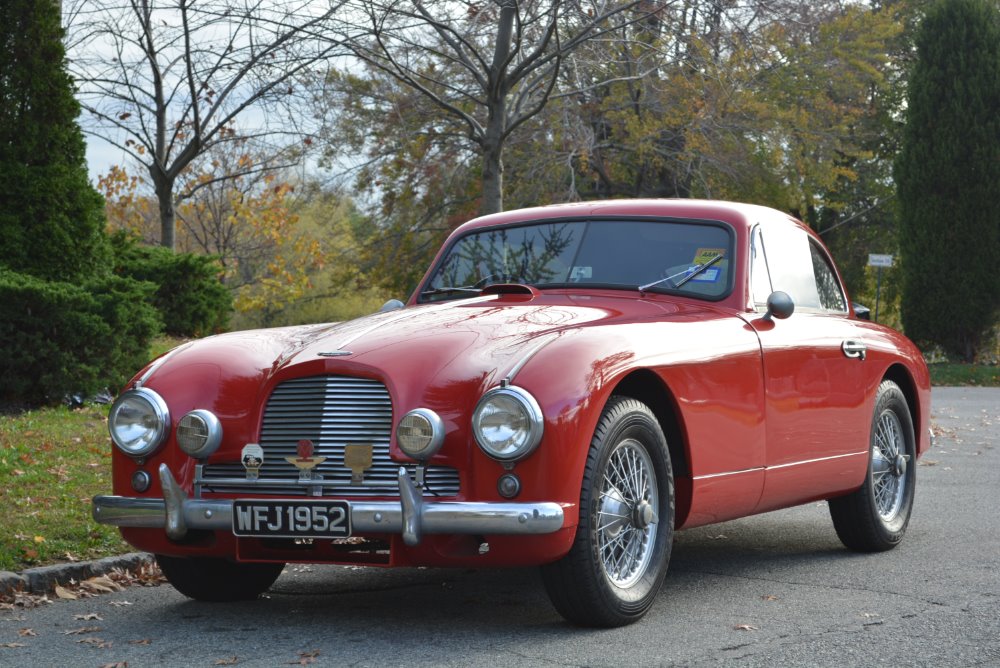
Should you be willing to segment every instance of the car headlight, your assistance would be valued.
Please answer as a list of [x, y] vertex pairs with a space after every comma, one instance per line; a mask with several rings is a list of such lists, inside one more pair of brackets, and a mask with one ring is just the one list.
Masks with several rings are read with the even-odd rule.
[[440, 417], [432, 409], [418, 408], [406, 414], [401, 420], [396, 431], [396, 437], [397, 443], [403, 452], [414, 459], [425, 460], [431, 457], [440, 449], [444, 439], [444, 425]]
[[490, 457], [502, 461], [515, 461], [528, 456], [539, 444], [543, 431], [543, 416], [537, 401], [526, 391], [515, 386], [493, 388], [480, 399], [473, 414], [472, 425], [476, 440], [482, 450]]
[[207, 410], [199, 409], [190, 412], [178, 421], [176, 429], [176, 438], [178, 446], [187, 454], [197, 459], [203, 459], [215, 452], [221, 442], [222, 436], [222, 427], [217, 417]]
[[156, 393], [146, 388], [138, 388], [124, 392], [116, 399], [111, 408], [108, 421], [110, 435], [116, 446], [126, 454], [133, 457], [144, 457], [156, 451], [166, 439], [170, 425], [169, 410], [163, 399]]

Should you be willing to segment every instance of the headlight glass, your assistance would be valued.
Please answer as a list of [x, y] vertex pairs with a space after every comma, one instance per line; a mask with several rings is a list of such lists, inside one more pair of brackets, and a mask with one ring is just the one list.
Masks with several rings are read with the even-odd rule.
[[433, 411], [423, 408], [419, 408], [410, 412], [402, 418], [397, 428], [396, 434], [397, 442], [401, 450], [409, 456], [419, 460], [425, 460], [432, 456], [440, 449], [444, 439], [444, 428], [442, 419]]
[[123, 392], [113, 404], [109, 416], [109, 431], [112, 439], [116, 446], [130, 456], [139, 457], [149, 455], [162, 445], [166, 438], [169, 428], [169, 412], [165, 402], [158, 394], [146, 388], [139, 388]]
[[533, 397], [523, 389], [513, 386], [494, 388], [485, 394], [478, 404], [473, 415], [472, 426], [478, 444], [488, 456], [503, 461], [519, 460], [529, 455], [537, 446], [541, 439], [543, 430], [543, 417], [539, 406]]
[[183, 452], [197, 459], [203, 459], [215, 452], [221, 442], [222, 430], [220, 422], [214, 414], [206, 410], [199, 409], [189, 413], [179, 420], [176, 429], [176, 437], [178, 445]]

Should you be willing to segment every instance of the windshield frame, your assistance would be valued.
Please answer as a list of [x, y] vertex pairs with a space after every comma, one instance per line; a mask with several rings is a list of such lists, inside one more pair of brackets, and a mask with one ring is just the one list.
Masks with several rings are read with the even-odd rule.
[[424, 296], [424, 292], [431, 289], [430, 284], [444, 262], [457, 244], [468, 236], [493, 232], [499, 230], [554, 224], [604, 222], [612, 221], [699, 225], [717, 227], [726, 232], [728, 239], [726, 257], [731, 264], [725, 289], [718, 295], [708, 295], [672, 288], [665, 284], [659, 285], [640, 291], [640, 284], [626, 285], [619, 283], [590, 283], [570, 282], [529, 284], [539, 290], [561, 289], [582, 290], [611, 290], [663, 294], [714, 302], [725, 300], [731, 295], [735, 285], [737, 255], [736, 250], [737, 235], [734, 226], [729, 222], [717, 219], [665, 216], [615, 214], [605, 215], [560, 216], [549, 218], [536, 218], [517, 222], [473, 227], [461, 234], [453, 236], [438, 255], [432, 266], [418, 285], [411, 298], [417, 305], [474, 298], [479, 295], [471, 292], [457, 292], [452, 296]]

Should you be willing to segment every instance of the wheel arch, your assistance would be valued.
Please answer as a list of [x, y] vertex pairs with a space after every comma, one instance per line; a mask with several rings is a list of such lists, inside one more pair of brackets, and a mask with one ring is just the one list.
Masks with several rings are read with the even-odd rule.
[[[915, 432], [918, 430], [921, 423], [920, 405], [918, 397], [916, 384], [913, 378], [907, 369], [901, 364], [897, 363], [890, 366], [884, 374], [882, 380], [890, 380], [896, 383], [899, 387], [904, 395], [908, 408]], [[919, 441], [920, 434], [918, 433], [915, 435]]]
[[621, 379], [615, 387], [611, 396], [626, 396], [644, 403], [652, 411], [666, 438], [675, 480], [675, 526], [681, 526], [686, 519], [691, 506], [691, 478], [690, 456], [681, 414], [674, 396], [670, 389], [658, 375], [649, 369], [638, 369], [631, 372]]

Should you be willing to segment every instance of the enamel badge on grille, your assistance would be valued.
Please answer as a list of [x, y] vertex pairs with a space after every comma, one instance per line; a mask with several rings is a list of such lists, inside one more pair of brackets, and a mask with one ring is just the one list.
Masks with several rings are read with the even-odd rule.
[[255, 443], [249, 443], [244, 446], [241, 455], [241, 461], [246, 471], [247, 480], [257, 480], [259, 476], [259, 472], [264, 460], [264, 452], [261, 446]]
[[352, 484], [358, 485], [363, 483], [364, 472], [373, 466], [373, 446], [369, 444], [349, 444], [345, 446], [344, 457], [344, 466], [352, 470]]
[[313, 456], [315, 450], [315, 446], [311, 440], [305, 439], [299, 441], [297, 445], [297, 457], [290, 456], [285, 458], [289, 463], [294, 465], [299, 471], [299, 481], [314, 480], [314, 475], [313, 469], [327, 459], [323, 456]]

